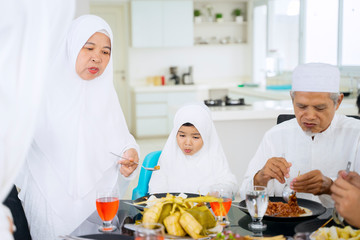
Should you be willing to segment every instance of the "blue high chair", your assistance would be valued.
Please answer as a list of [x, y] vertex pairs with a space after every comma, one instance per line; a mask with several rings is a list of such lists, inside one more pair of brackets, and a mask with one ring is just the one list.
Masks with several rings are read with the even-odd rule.
[[[148, 186], [152, 173], [152, 171], [147, 170], [143, 168], [141, 168], [137, 187], [133, 189], [132, 196], [132, 200], [134, 200], [144, 196], [148, 195]], [[162, 151], [153, 151], [155, 152], [151, 152], [145, 156], [142, 166], [152, 168], [156, 166], [157, 164]]]

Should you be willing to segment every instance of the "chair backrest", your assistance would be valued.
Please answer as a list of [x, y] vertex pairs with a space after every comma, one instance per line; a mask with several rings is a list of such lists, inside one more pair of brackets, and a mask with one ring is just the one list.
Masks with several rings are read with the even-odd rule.
[[[148, 186], [152, 173], [152, 171], [147, 170], [143, 168], [141, 168], [137, 187], [133, 190], [132, 196], [132, 200], [148, 195]], [[157, 164], [162, 151], [153, 151], [155, 152], [151, 152], [145, 156], [142, 166], [152, 168], [156, 166]]]
[[[294, 114], [280, 114], [277, 118], [277, 124], [278, 124], [291, 119], [296, 117], [295, 116]], [[356, 119], [360, 120], [360, 116], [354, 115], [347, 115], [348, 117], [352, 117]]]

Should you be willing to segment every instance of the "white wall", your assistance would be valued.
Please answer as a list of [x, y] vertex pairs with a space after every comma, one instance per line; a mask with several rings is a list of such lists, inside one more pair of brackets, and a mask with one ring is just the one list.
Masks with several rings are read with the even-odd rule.
[[181, 75], [186, 72], [189, 66], [193, 66], [193, 75], [195, 83], [205, 83], [217, 82], [226, 79], [231, 79], [250, 76], [251, 73], [250, 48], [248, 44], [244, 44], [239, 46], [199, 46], [179, 48], [131, 48], [129, 51], [129, 73], [130, 85], [145, 84], [147, 76], [158, 75], [162, 75], [169, 76], [169, 66], [178, 66], [179, 70], [177, 74]]
[[89, 3], [90, 5], [90, 0], [76, 0], [76, 4], [75, 17], [73, 18], [76, 18], [80, 16], [85, 14], [89, 14], [90, 10]]

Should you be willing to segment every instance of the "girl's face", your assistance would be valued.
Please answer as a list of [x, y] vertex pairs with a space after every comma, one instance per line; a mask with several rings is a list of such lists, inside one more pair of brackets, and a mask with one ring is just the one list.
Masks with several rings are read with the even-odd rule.
[[77, 58], [76, 63], [76, 71], [79, 76], [84, 80], [91, 80], [95, 78], [100, 76], [105, 70], [110, 59], [111, 51], [111, 43], [109, 37], [102, 33], [97, 32], [91, 36], [80, 51]]
[[176, 137], [178, 145], [182, 151], [185, 155], [192, 155], [196, 153], [202, 148], [203, 144], [203, 140], [200, 134], [196, 128], [197, 127], [191, 126], [181, 126], [178, 132]]

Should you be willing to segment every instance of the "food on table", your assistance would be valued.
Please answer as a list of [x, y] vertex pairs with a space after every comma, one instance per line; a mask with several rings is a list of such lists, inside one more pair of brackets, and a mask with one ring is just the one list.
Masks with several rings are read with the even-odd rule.
[[290, 195], [288, 203], [278, 202], [269, 202], [265, 215], [271, 216], [282, 217], [295, 217], [307, 215], [311, 214], [311, 210], [303, 208], [298, 205], [297, 200], [295, 193], [291, 195]]
[[229, 230], [230, 231], [225, 231], [217, 234], [212, 240], [250, 240], [254, 239], [271, 240], [286, 240], [286, 239], [283, 235], [279, 235], [271, 237], [258, 237], [246, 236], [242, 236]]
[[155, 170], [159, 170], [160, 168], [160, 166], [155, 166], [154, 168]]
[[135, 203], [138, 204], [142, 204], [146, 203], [149, 207], [150, 202], [154, 205], [144, 210], [142, 222], [145, 223], [162, 223], [169, 235], [184, 236], [187, 234], [196, 239], [207, 236], [216, 225], [215, 219], [208, 207], [203, 202], [222, 202], [222, 199], [210, 196], [204, 196], [188, 198], [184, 198], [181, 196], [175, 196], [168, 193], [165, 197], [161, 198], [151, 197], [146, 201]]
[[320, 228], [310, 236], [312, 239], [319, 240], [327, 240], [348, 239], [360, 239], [360, 230], [355, 230], [349, 226], [347, 226], [343, 228], [333, 226], [331, 227], [326, 227]]

